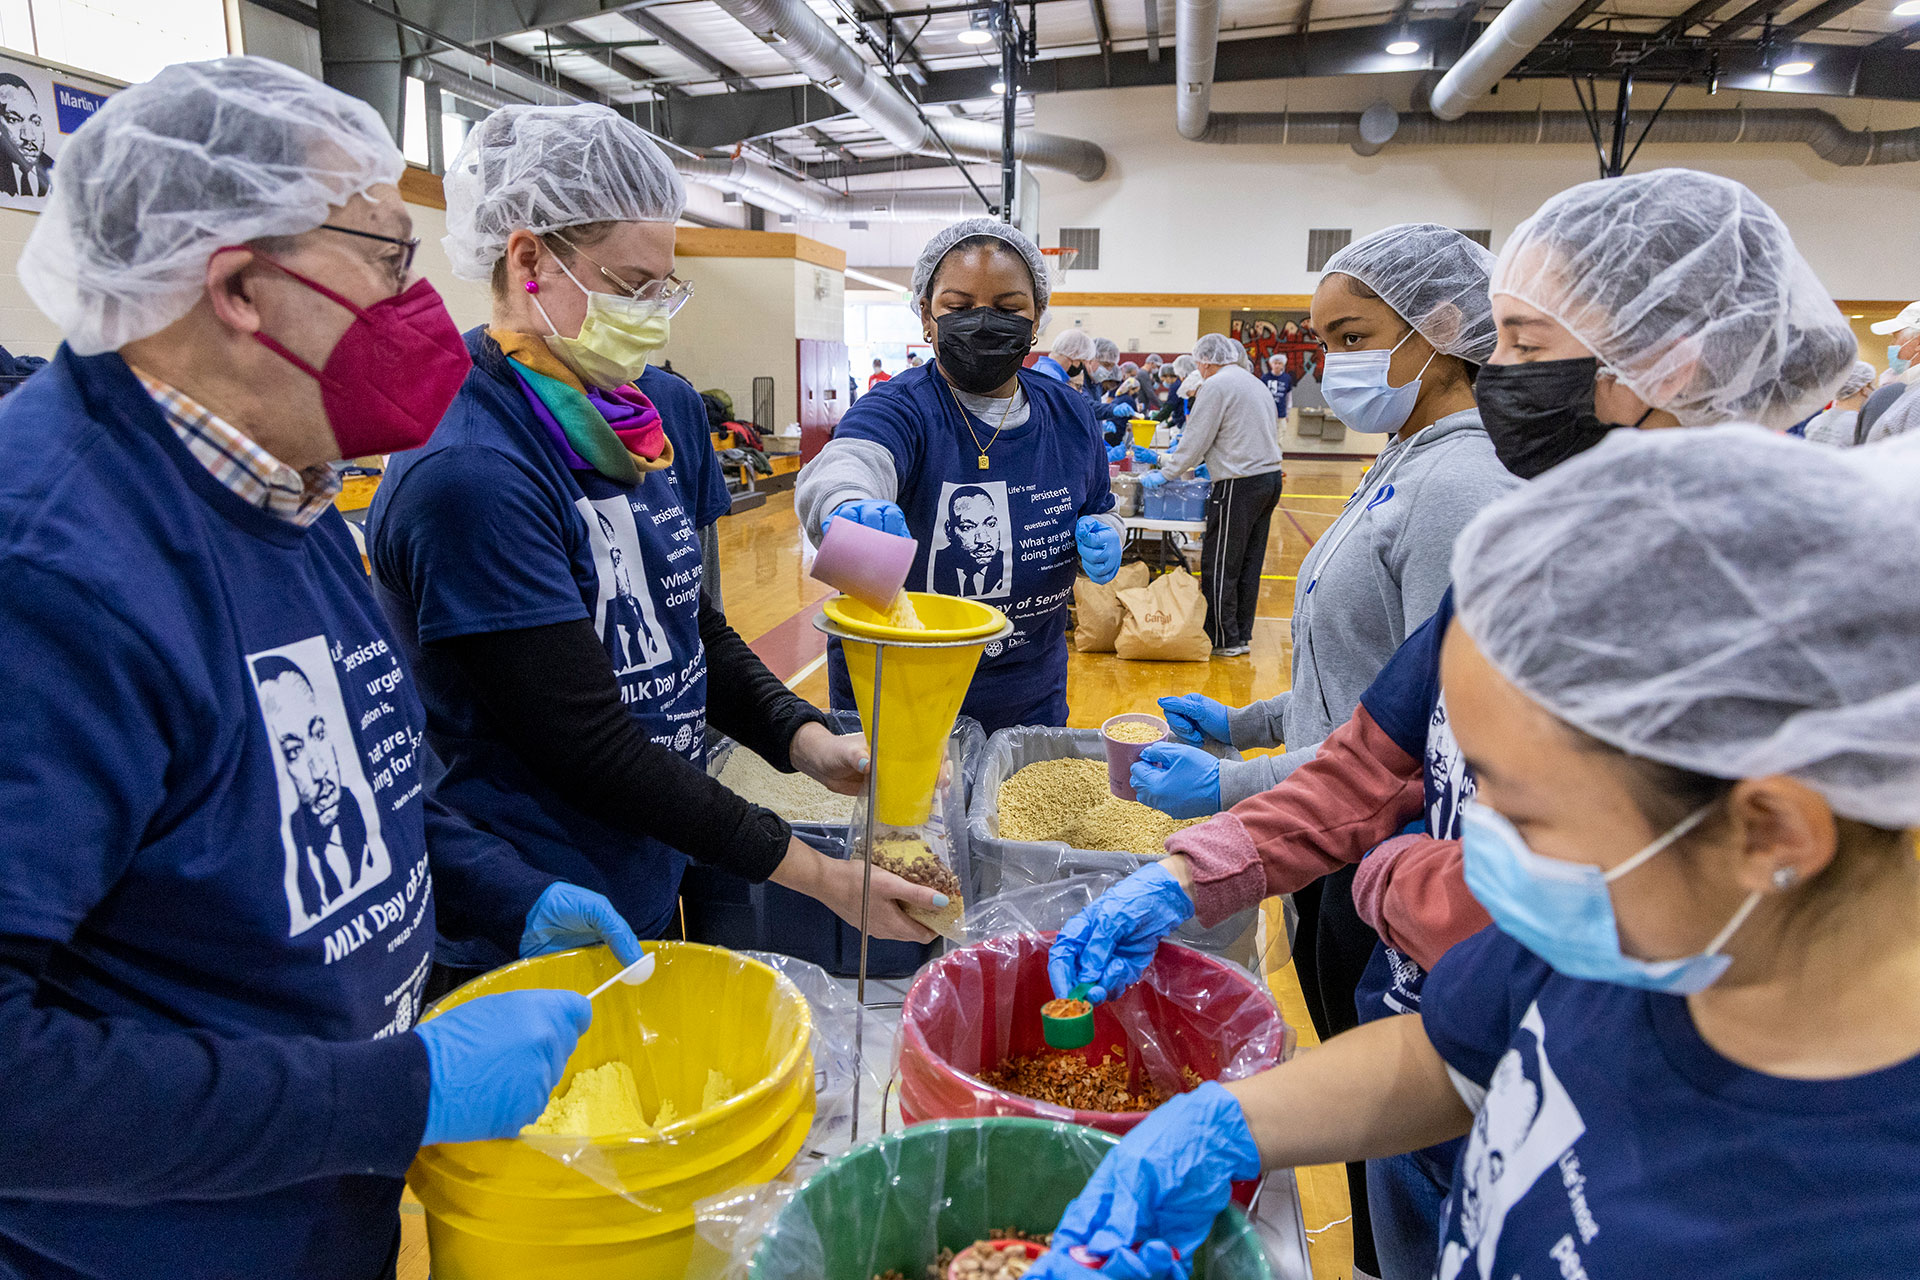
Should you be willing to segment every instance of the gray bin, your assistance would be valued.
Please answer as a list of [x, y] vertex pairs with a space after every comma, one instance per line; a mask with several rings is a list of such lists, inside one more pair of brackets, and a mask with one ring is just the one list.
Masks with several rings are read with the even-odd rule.
[[[1099, 888], [1109, 887], [1153, 859], [1123, 852], [1078, 850], [1060, 842], [1033, 842], [1004, 839], [999, 834], [997, 796], [1000, 784], [1022, 767], [1038, 762], [1066, 758], [1106, 760], [1099, 730], [1040, 727], [1018, 727], [1001, 730], [990, 737], [971, 788], [972, 801], [968, 816], [965, 870], [956, 869], [967, 886], [970, 905], [1021, 891], [1083, 876]], [[1249, 909], [1209, 930], [1191, 920], [1175, 932], [1174, 939], [1257, 972], [1256, 909]]]

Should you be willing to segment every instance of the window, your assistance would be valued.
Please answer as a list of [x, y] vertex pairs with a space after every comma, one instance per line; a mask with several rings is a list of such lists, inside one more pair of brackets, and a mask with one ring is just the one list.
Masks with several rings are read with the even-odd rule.
[[1490, 240], [1491, 234], [1490, 229], [1457, 229], [1462, 235], [1478, 244], [1484, 248], [1490, 248]]
[[1306, 270], [1316, 272], [1323, 270], [1326, 262], [1336, 253], [1347, 246], [1352, 240], [1352, 229], [1310, 229], [1308, 233]]
[[0, 45], [51, 61], [133, 83], [148, 80], [167, 64], [226, 56], [229, 50], [224, 0], [0, 0]]
[[1096, 228], [1064, 228], [1060, 230], [1061, 246], [1078, 251], [1072, 268], [1077, 271], [1100, 269], [1100, 230]]

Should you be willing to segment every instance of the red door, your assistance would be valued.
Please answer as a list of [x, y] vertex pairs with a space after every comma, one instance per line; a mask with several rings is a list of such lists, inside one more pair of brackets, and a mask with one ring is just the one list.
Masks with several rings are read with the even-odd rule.
[[809, 461], [831, 437], [848, 403], [848, 350], [844, 342], [802, 339], [797, 341], [798, 401], [802, 462]]

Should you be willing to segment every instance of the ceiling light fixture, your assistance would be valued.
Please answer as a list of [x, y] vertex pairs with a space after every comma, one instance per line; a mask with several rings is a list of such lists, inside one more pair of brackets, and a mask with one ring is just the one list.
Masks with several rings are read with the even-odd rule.
[[1403, 56], [1418, 53], [1422, 47], [1418, 42], [1410, 39], [1402, 38], [1385, 45], [1385, 52], [1390, 55], [1397, 56]]
[[1920, 15], [1920, 0], [1905, 0], [1905, 2], [1895, 6], [1892, 11], [1894, 16], [1904, 17]]
[[962, 44], [977, 45], [986, 44], [992, 42], [992, 34], [984, 29], [970, 28], [959, 33], [957, 38]]
[[1774, 68], [1774, 75], [1789, 77], [1795, 77], [1807, 74], [1812, 70], [1814, 65], [1811, 61], [1800, 59], [1783, 63]]
[[1004, 81], [995, 81], [989, 87], [992, 94], [997, 96], [1006, 94], [1007, 87]]

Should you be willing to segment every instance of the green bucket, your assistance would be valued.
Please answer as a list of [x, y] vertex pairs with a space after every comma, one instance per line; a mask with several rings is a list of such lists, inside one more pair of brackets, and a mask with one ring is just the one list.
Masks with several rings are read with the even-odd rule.
[[[1050, 1232], [1117, 1138], [1089, 1128], [1032, 1118], [995, 1117], [945, 1120], [918, 1125], [862, 1145], [826, 1164], [800, 1187], [761, 1240], [749, 1267], [752, 1280], [865, 1280], [891, 1269], [917, 1280], [941, 1248], [961, 1249], [997, 1229], [1012, 1228], [1034, 1234]], [[1193, 1280], [1271, 1280], [1271, 1273], [1255, 1233], [1238, 1209], [1224, 1210], [1194, 1262]]]

